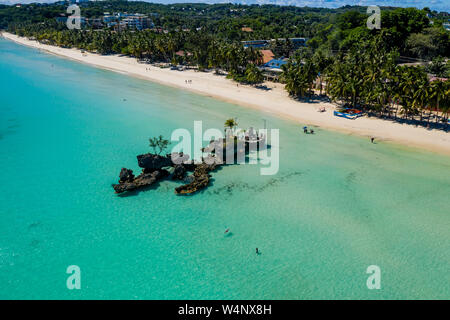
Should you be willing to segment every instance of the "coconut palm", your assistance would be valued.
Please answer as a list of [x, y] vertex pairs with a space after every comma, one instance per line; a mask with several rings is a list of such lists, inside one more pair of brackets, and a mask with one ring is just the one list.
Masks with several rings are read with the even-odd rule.
[[[430, 99], [430, 104], [435, 110], [437, 114], [440, 110], [442, 113], [442, 118], [445, 119], [444, 112], [447, 107], [448, 109], [448, 101], [449, 97], [448, 92], [449, 88], [449, 81], [444, 81], [436, 80], [432, 82], [431, 81], [429, 93]], [[438, 118], [436, 115], [436, 122]], [[431, 107], [430, 112], [431, 114]]]
[[261, 71], [253, 64], [249, 64], [246, 69], [245, 73], [247, 82], [254, 85], [262, 83], [264, 79], [264, 77]]
[[227, 119], [224, 124], [224, 127], [229, 129], [232, 130], [238, 125], [238, 124], [235, 118], [229, 118], [231, 119]]

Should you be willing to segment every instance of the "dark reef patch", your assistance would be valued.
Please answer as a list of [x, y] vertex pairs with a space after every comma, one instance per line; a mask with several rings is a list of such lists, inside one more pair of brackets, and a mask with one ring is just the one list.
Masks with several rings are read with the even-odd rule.
[[277, 178], [272, 178], [264, 184], [255, 190], [258, 191], [263, 191], [270, 187], [272, 187], [287, 180], [293, 177], [302, 175], [303, 173], [304, 172], [296, 171], [281, 176]]
[[264, 191], [271, 187], [273, 187], [293, 177], [302, 175], [304, 173], [297, 171], [282, 175], [277, 178], [272, 178], [262, 185], [251, 185], [245, 182], [231, 182], [223, 186], [215, 188], [213, 190], [206, 192], [209, 194], [220, 195], [224, 195], [231, 196], [234, 192], [238, 191], [238, 192], [246, 190], [251, 190], [257, 192]]
[[36, 239], [33, 239], [30, 243], [30, 245], [32, 248], [37, 249], [39, 247], [40, 241]]
[[28, 229], [32, 229], [37, 227], [41, 225], [41, 222], [37, 221], [39, 222], [34, 222], [29, 225], [28, 228]]

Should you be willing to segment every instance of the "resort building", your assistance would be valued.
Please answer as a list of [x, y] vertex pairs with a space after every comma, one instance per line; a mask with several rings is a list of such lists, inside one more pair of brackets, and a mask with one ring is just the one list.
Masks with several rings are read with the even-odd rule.
[[133, 14], [118, 12], [119, 13], [110, 14], [109, 12], [105, 12], [102, 20], [104, 24], [108, 27], [112, 27], [122, 29], [132, 29], [141, 30], [154, 27], [153, 21], [146, 15], [138, 13], [131, 13]]
[[107, 24], [114, 22], [118, 20], [118, 17], [114, 15], [112, 15], [107, 12], [105, 12], [103, 18], [103, 22]]
[[86, 20], [86, 24], [91, 27], [96, 28], [102, 28], [103, 26], [102, 19], [100, 18], [87, 18]]
[[274, 53], [270, 50], [260, 50], [260, 52], [262, 55], [262, 59], [261, 64], [265, 64], [274, 59], [275, 57]]
[[70, 4], [74, 4], [78, 3], [82, 4], [80, 3], [87, 3], [90, 1], [88, 0], [68, 0], [67, 2]]
[[269, 69], [273, 69], [270, 71], [281, 72], [282, 72], [281, 67], [282, 65], [287, 64], [287, 59], [273, 59], [263, 65], [263, 67]]
[[59, 16], [55, 18], [56, 21], [60, 23], [66, 23], [67, 21], [67, 16], [66, 18], [65, 14], [60, 14]]
[[264, 77], [264, 79], [269, 81], [278, 82], [279, 78], [279, 75], [284, 71], [281, 69], [282, 65], [287, 64], [288, 60], [289, 59], [271, 59], [271, 60], [264, 64], [260, 69], [262, 69]]
[[432, 76], [429, 75], [428, 77], [430, 82], [437, 81], [445, 82], [448, 81], [448, 78], [447, 78]]
[[252, 40], [248, 41], [242, 41], [244, 48], [250, 48], [248, 47], [257, 48], [263, 48], [269, 46], [270, 42], [270, 40]]
[[180, 50], [176, 52], [175, 51], [175, 55], [181, 57], [187, 57], [192, 56], [192, 53], [181, 50]]
[[[269, 46], [273, 43], [277, 41], [280, 42], [286, 41], [286, 39], [284, 38], [278, 38], [280, 39], [260, 40], [256, 40], [242, 41], [244, 48], [252, 47], [253, 48], [264, 48]], [[306, 45], [307, 38], [289, 38], [289, 40], [292, 44], [295, 50]]]
[[[301, 47], [306, 46], [306, 43], [307, 39], [305, 38], [289, 38], [289, 39], [296, 49], [300, 48]], [[285, 41], [285, 39], [280, 39], [278, 40]]]

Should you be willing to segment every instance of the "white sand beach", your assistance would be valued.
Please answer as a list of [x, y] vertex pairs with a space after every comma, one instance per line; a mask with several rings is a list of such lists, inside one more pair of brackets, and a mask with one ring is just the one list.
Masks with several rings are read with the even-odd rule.
[[[212, 73], [190, 70], [180, 71], [164, 69], [146, 64], [139, 64], [135, 58], [116, 55], [109, 55], [105, 56], [91, 53], [83, 53], [77, 49], [70, 49], [47, 45], [8, 33], [2, 33], [4, 37], [20, 44], [29, 46], [94, 66], [107, 69], [171, 86], [187, 90], [244, 106], [255, 108], [295, 121], [299, 122], [299, 126], [308, 125], [317, 126], [346, 133], [370, 137], [374, 137], [378, 140], [397, 143], [438, 153], [450, 155], [450, 134], [440, 130], [429, 130], [425, 128], [378, 119], [364, 117], [354, 120], [340, 118], [333, 115], [334, 105], [330, 103], [311, 103], [295, 101], [289, 97], [282, 84], [268, 82], [264, 84], [271, 90], [260, 89], [250, 86], [238, 85], [232, 81]], [[318, 112], [318, 107], [326, 107], [326, 112]], [[185, 80], [191, 80], [190, 84], [185, 82]]]

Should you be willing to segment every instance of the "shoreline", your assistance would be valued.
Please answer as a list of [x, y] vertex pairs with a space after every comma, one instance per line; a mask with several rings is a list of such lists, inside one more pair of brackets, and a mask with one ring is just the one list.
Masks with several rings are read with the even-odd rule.
[[[291, 121], [299, 122], [299, 131], [304, 124], [315, 126], [330, 130], [349, 134], [375, 138], [380, 141], [398, 144], [446, 155], [450, 155], [450, 134], [436, 129], [430, 130], [412, 125], [396, 123], [388, 120], [364, 117], [354, 120], [350, 120], [334, 116], [335, 105], [327, 102], [302, 102], [291, 99], [280, 83], [266, 82], [267, 90], [257, 88], [247, 85], [242, 85], [227, 79], [222, 75], [216, 75], [210, 72], [202, 72], [191, 70], [178, 71], [167, 68], [162, 69], [148, 64], [139, 64], [135, 58], [116, 55], [101, 55], [87, 52], [83, 53], [78, 49], [63, 48], [44, 44], [8, 33], [2, 31], [1, 36], [14, 42], [79, 62], [100, 68], [124, 74], [142, 79], [185, 90], [242, 106], [260, 110]], [[322, 113], [317, 111], [318, 107], [325, 107], [327, 111]], [[193, 83], [186, 83], [185, 80], [191, 80]]]

